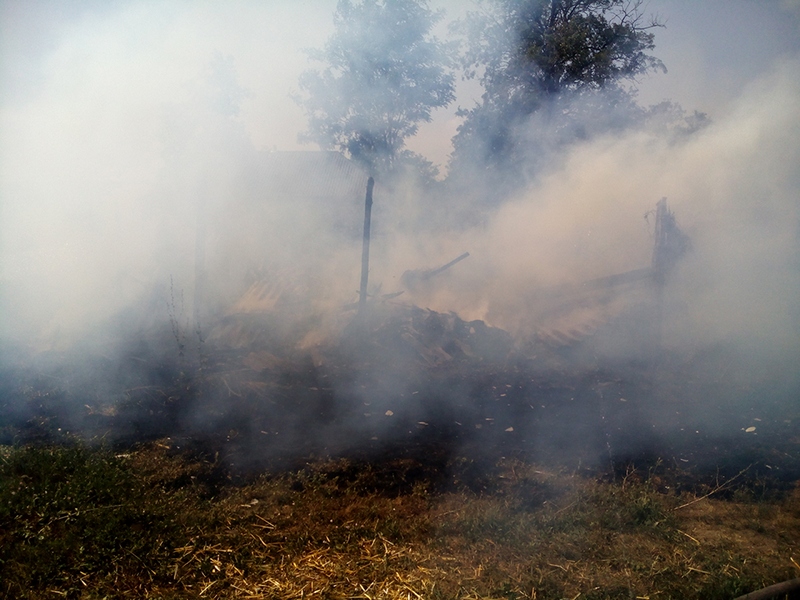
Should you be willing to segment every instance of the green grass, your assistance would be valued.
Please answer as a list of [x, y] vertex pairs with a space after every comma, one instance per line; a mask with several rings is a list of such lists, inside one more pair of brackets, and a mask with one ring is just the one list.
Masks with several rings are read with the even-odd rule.
[[66, 447], [21, 447], [4, 452], [0, 462], [0, 571], [4, 589], [0, 591], [10, 597], [36, 596], [36, 591], [60, 590], [72, 595], [83, 593], [88, 585], [113, 586], [128, 585], [125, 581], [135, 572], [152, 582], [166, 577], [165, 562], [175, 545], [186, 539], [185, 506], [196, 508], [197, 502], [185, 493], [167, 493], [157, 487], [148, 486], [123, 460], [104, 450], [91, 450], [80, 445]]
[[144, 446], [122, 455], [77, 444], [48, 447], [4, 447], [0, 452], [0, 598], [293, 598], [316, 594], [319, 598], [556, 599], [680, 598], [727, 599], [797, 575], [800, 552], [800, 491], [758, 499], [749, 494], [730, 494], [724, 499], [661, 491], [654, 477], [630, 474], [620, 481], [610, 482], [506, 460], [495, 465], [491, 488], [481, 491], [456, 483], [464, 479], [464, 460], [451, 460], [446, 478], [409, 459], [393, 459], [380, 464], [345, 461], [316, 462], [296, 471], [255, 476], [247, 481], [231, 482], [216, 463], [176, 454], [167, 441]]

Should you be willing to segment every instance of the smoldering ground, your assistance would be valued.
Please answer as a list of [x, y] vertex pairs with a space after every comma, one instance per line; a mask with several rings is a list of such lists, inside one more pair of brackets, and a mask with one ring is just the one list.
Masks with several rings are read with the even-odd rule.
[[[753, 83], [705, 129], [686, 135], [641, 128], [575, 145], [513, 198], [492, 208], [478, 226], [461, 222], [457, 202], [406, 184], [376, 185], [370, 292], [375, 311], [367, 339], [353, 330], [360, 264], [361, 193], [333, 211], [264, 194], [263, 166], [270, 154], [255, 149], [247, 119], [252, 117], [252, 92], [240, 80], [252, 67], [215, 50], [191, 59], [179, 40], [197, 32], [177, 21], [179, 10], [152, 28], [144, 8], [132, 6], [88, 24], [43, 68], [44, 89], [4, 108], [3, 209], [3, 337], [14, 350], [4, 352], [3, 397], [7, 440], [72, 431], [101, 435], [110, 429], [124, 442], [168, 435], [182, 445], [201, 439], [224, 451], [237, 465], [261, 465], [262, 459], [322, 453], [404, 451], [434, 454], [431, 441], [489, 457], [509, 451], [583, 465], [657, 452], [695, 461], [716, 444], [782, 438], [797, 421], [798, 307], [798, 88], [791, 59]], [[563, 314], [554, 326], [541, 306], [542, 292], [649, 266], [653, 244], [653, 208], [665, 196], [693, 246], [671, 275], [658, 318], [647, 292], [635, 302]], [[403, 272], [440, 266], [467, 250], [471, 256], [418, 290], [403, 286]], [[120, 22], [149, 31], [151, 44], [142, 47], [110, 36]], [[585, 336], [562, 348], [534, 342], [552, 329], [581, 330]], [[177, 52], [188, 75], [157, 67], [160, 52]], [[293, 166], [281, 175], [298, 186], [317, 173]], [[270, 310], [248, 311], [242, 300], [250, 290]], [[433, 201], [446, 216], [439, 231], [427, 222]], [[81, 63], [97, 46], [113, 50], [110, 58]], [[660, 341], [654, 345], [652, 324], [658, 320]]]

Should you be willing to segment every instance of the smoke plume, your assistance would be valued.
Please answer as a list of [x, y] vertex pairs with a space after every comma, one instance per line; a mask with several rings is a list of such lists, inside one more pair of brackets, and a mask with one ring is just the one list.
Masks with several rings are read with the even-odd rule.
[[[319, 1], [304, 11], [289, 3], [235, 3], [232, 7], [124, 2], [47, 12], [56, 5], [4, 3], [0, 118], [0, 338], [35, 355], [80, 347], [103, 357], [108, 382], [100, 388], [108, 394], [137, 378], [118, 364], [135, 364], [149, 343], [152, 356], [184, 359], [190, 345], [231, 334], [233, 315], [277, 307], [276, 289], [285, 294], [279, 332], [309, 356], [304, 372], [319, 374], [314, 349], [347, 329], [358, 294], [364, 173], [350, 172], [346, 201], [333, 205], [325, 195], [303, 196], [309, 182], [320, 181], [326, 164], [298, 157], [295, 135], [305, 127], [289, 96], [306, 64], [293, 35], [319, 48], [330, 31], [331, 3]], [[521, 346], [556, 329], [600, 334], [629, 308], [610, 302], [599, 312], [590, 307], [552, 317], [559, 291], [601, 278], [651, 266], [655, 204], [665, 197], [692, 246], [666, 282], [658, 316], [661, 349], [687, 359], [715, 347], [735, 356], [742, 381], [780, 380], [783, 406], [796, 390], [800, 344], [800, 58], [783, 48], [739, 90], [728, 84], [724, 105], [708, 91], [710, 123], [692, 132], [646, 124], [573, 142], [552, 156], [513, 197], [494, 202], [491, 191], [475, 186], [457, 197], [441, 181], [426, 187], [414, 180], [376, 183], [369, 294], [376, 304], [387, 299], [507, 330]], [[334, 395], [373, 405], [357, 414], [400, 413], [401, 397], [420, 421], [431, 405], [411, 397], [422, 389], [413, 361], [387, 351], [360, 378], [340, 378], [341, 388], [329, 393], [323, 382], [305, 386], [310, 415], [336, 411]], [[457, 119], [452, 112], [439, 114], [410, 146], [415, 152], [439, 151]], [[431, 395], [442, 411], [469, 410], [469, 383], [447, 381]], [[638, 358], [643, 343], [627, 330], [609, 347], [591, 346], [592, 358], [601, 361], [604, 349], [623, 362]], [[206, 397], [198, 422], [245, 394], [226, 380], [228, 398]], [[414, 288], [404, 273], [435, 269], [467, 252], [470, 257]], [[265, 353], [246, 357], [253, 370], [268, 371], [279, 359]], [[539, 124], [533, 121], [519, 133], [548, 148]], [[308, 435], [299, 424], [294, 441]]]

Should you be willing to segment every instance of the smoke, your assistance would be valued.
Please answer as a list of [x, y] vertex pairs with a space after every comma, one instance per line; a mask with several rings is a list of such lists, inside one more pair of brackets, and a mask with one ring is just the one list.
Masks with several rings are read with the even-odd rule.
[[236, 11], [181, 2], [157, 8], [148, 3], [126, 2], [97, 8], [62, 10], [48, 4], [3, 3], [4, 23], [1, 190], [2, 212], [0, 279], [2, 283], [2, 338], [46, 339], [59, 330], [64, 334], [84, 331], [151, 292], [152, 285], [173, 279], [191, 301], [198, 219], [217, 214], [221, 206], [242, 193], [242, 180], [258, 147], [292, 144], [299, 128], [285, 127], [289, 88], [271, 90], [270, 85], [296, 76], [304, 64], [299, 47], [294, 54], [281, 51], [299, 20], [312, 38], [325, 28], [310, 15], [283, 5], [264, 10], [251, 3], [241, 3]]
[[[285, 135], [278, 114], [297, 109], [287, 100], [292, 83], [282, 90], [265, 91], [284, 72], [295, 78], [302, 69], [302, 51], [287, 55], [289, 23], [302, 23], [311, 45], [329, 33], [330, 10], [312, 18], [310, 12], [281, 6], [267, 11], [243, 2], [235, 12], [177, 4], [157, 11], [140, 3], [121, 3], [102, 10], [87, 9], [45, 20], [42, 11], [6, 5], [9, 53], [3, 64], [7, 88], [3, 112], [3, 328], [6, 337], [84, 327], [131, 304], [157, 282], [172, 278], [188, 293], [193, 289], [198, 213], [218, 225], [223, 214], [237, 226], [253, 225], [245, 213], [258, 203], [259, 190], [241, 184], [258, 161], [256, 149], [293, 146], [302, 123]], [[727, 272], [723, 258], [737, 252], [757, 260], [760, 232], [775, 244], [771, 221], [791, 230], [792, 175], [782, 168], [794, 155], [791, 118], [795, 91], [787, 74], [796, 63], [789, 61], [751, 86], [725, 114], [712, 114], [714, 126], [680, 143], [641, 131], [582, 144], [513, 201], [503, 205], [486, 226], [461, 234], [459, 222], [448, 222], [449, 233], [415, 236], [410, 233], [426, 213], [415, 190], [393, 197], [378, 185], [377, 228], [374, 275], [391, 292], [405, 269], [437, 266], [469, 249], [472, 258], [447, 275], [454, 280], [429, 303], [432, 308], [452, 309], [507, 327], [523, 320], [530, 290], [646, 266], [651, 246], [645, 214], [664, 195], [697, 242], [694, 262], [714, 251], [720, 263], [709, 267], [702, 298], [687, 303], [744, 309], [755, 301], [750, 296], [720, 291], [738, 276]], [[328, 229], [308, 212], [289, 237], [285, 227], [274, 227], [258, 241], [250, 241], [258, 232], [240, 235], [234, 256], [258, 254], [298, 264], [296, 245], [310, 242], [297, 228], [320, 232]], [[728, 311], [703, 309], [696, 319], [723, 335]], [[757, 232], [744, 206], [766, 195], [768, 213]], [[303, 248], [303, 258], [330, 254], [332, 239]], [[284, 223], [285, 207], [261, 208], [259, 219]], [[722, 237], [737, 223], [744, 238], [735, 243]], [[452, 132], [452, 119], [448, 115], [421, 135], [440, 127]], [[36, 38], [35, 55], [13, 39]], [[668, 34], [683, 24], [679, 10], [668, 22]], [[222, 296], [229, 301], [237, 282], [228, 277]], [[765, 273], [780, 273], [780, 260]], [[33, 66], [25, 76], [22, 64]], [[253, 77], [257, 69], [269, 75]]]
[[[769, 343], [780, 349], [796, 345], [798, 282], [798, 177], [797, 173], [800, 88], [794, 75], [800, 63], [788, 59], [748, 86], [727, 111], [698, 132], [676, 134], [660, 128], [633, 128], [624, 134], [607, 135], [573, 146], [564, 159], [491, 215], [487, 223], [448, 238], [414, 241], [430, 250], [429, 264], [446, 261], [469, 249], [470, 263], [453, 269], [445, 288], [425, 299], [431, 308], [454, 311], [514, 331], [535, 313], [536, 291], [650, 266], [653, 243], [653, 208], [660, 198], [667, 197], [680, 225], [692, 239], [693, 250], [685, 259], [667, 289], [667, 333], [671, 344]], [[413, 252], [400, 243], [397, 271]]]
[[[44, 19], [42, 5], [31, 13], [12, 3], [4, 4], [0, 162], [0, 337], [42, 350], [65, 348], [88, 334], [122, 335], [108, 323], [127, 320], [126, 332], [176, 322], [188, 332], [192, 315], [203, 310], [206, 324], [235, 311], [246, 313], [274, 300], [273, 290], [249, 285], [267, 282], [286, 292], [294, 316], [323, 315], [302, 332], [318, 334], [291, 341], [307, 349], [343, 329], [342, 307], [357, 299], [364, 175], [354, 174], [343, 204], [326, 204], [327, 197], [305, 195], [305, 185], [319, 179], [321, 170], [282, 151], [297, 151], [296, 134], [304, 128], [303, 117], [288, 97], [305, 65], [301, 45], [320, 47], [329, 33], [333, 3], [235, 3], [235, 10], [177, 2], [155, 9], [151, 3], [124, 2]], [[506, 329], [521, 340], [557, 329], [601, 328], [621, 313], [617, 304], [557, 316], [548, 313], [556, 291], [594, 279], [650, 266], [655, 203], [664, 196], [693, 243], [664, 290], [663, 341], [665, 348], [687, 356], [709, 347], [735, 348], [748, 361], [777, 365], [772, 372], [787, 379], [800, 358], [800, 105], [799, 60], [791, 53], [741, 86], [739, 79], [698, 95], [712, 123], [690, 134], [644, 125], [578, 142], [545, 163], [526, 187], [504, 202], [486, 203], [487, 190], [472, 189], [473, 197], [447, 198], [445, 187], [423, 188], [413, 181], [376, 184], [369, 292], [373, 297], [400, 292], [399, 301]], [[413, 358], [386, 350], [362, 379], [343, 381], [337, 394], [373, 404], [361, 411], [383, 418], [405, 401], [419, 421], [427, 418], [422, 377]], [[439, 115], [408, 147], [440, 161], [457, 120], [451, 112]], [[448, 382], [439, 409], [456, 411], [445, 402], [459, 397], [460, 422], [472, 415], [470, 382]], [[406, 270], [437, 268], [466, 252], [471, 256], [414, 290], [402, 282]], [[635, 358], [640, 346], [634, 338], [615, 344], [614, 355]], [[263, 371], [278, 359], [262, 354], [246, 358]], [[698, 61], [692, 74], [706, 77], [714, 64]], [[324, 381], [304, 392], [314, 407]], [[699, 82], [688, 76], [675, 88], [694, 91]], [[542, 141], [538, 122], [520, 134]], [[175, 340], [167, 334], [161, 353], [175, 352]], [[478, 203], [485, 208], [479, 218], [469, 212]], [[327, 396], [318, 405], [335, 412]], [[687, 47], [666, 49], [677, 57]], [[642, 93], [661, 100], [657, 90]], [[308, 435], [299, 423], [296, 437]], [[389, 426], [375, 426], [380, 437]]]

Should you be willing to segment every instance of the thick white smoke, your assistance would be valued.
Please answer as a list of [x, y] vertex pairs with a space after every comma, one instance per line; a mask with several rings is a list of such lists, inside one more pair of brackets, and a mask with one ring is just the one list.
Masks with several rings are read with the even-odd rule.
[[[186, 398], [191, 427], [223, 426], [230, 410], [246, 430], [254, 407], [270, 411], [263, 423], [286, 421], [288, 447], [309, 438], [308, 419], [341, 417], [356, 431], [373, 423], [337, 414], [336, 401], [382, 418], [401, 413], [405, 397], [419, 427], [428, 410], [475, 412], [469, 380], [414, 396], [425, 381], [409, 347], [387, 341], [372, 370], [339, 374], [337, 390], [309, 365], [325, 352], [313, 346], [331, 332], [340, 333], [354, 313], [340, 309], [357, 298], [361, 250], [359, 236], [363, 205], [324, 207], [324, 195], [295, 204], [290, 188], [318, 180], [321, 173], [302, 166], [279, 172], [290, 191], [278, 199], [262, 175], [271, 151], [300, 150], [295, 138], [306, 122], [289, 97], [307, 63], [301, 47], [321, 47], [330, 33], [335, 0], [305, 2], [155, 3], [134, 0], [69, 8], [57, 3], [0, 2], [0, 351], [9, 340], [39, 349], [66, 348], [99, 332], [104, 343], [81, 345], [72, 369], [101, 403], [114, 402], [125, 388], [174, 386], [189, 343], [201, 346], [191, 327], [195, 298], [208, 313], [207, 348], [214, 351], [242, 332], [241, 388], [223, 372], [212, 393]], [[376, 182], [369, 291], [374, 296], [406, 291], [393, 299], [505, 328], [519, 338], [551, 328], [580, 329], [582, 319], [598, 327], [614, 317], [617, 304], [598, 314], [591, 305], [552, 324], [548, 310], [561, 287], [649, 266], [653, 247], [653, 208], [664, 196], [693, 244], [664, 289], [662, 341], [674, 356], [719, 346], [723, 362], [734, 348], [749, 367], [762, 360], [774, 377], [777, 402], [794, 399], [800, 350], [800, 92], [797, 35], [758, 36], [784, 12], [743, 0], [691, 4], [652, 0], [652, 10], [664, 9], [672, 41], [655, 49], [673, 71], [662, 88], [643, 86], [642, 105], [673, 97], [688, 110], [708, 111], [712, 124], [691, 134], [644, 126], [574, 144], [553, 158], [517, 196], [496, 202], [481, 189], [479, 198], [448, 196], [447, 189]], [[285, 314], [223, 318], [257, 279], [294, 291], [292, 309], [317, 311], [298, 334]], [[245, 322], [273, 327], [306, 352], [285, 370], [299, 377], [290, 395], [243, 387], [250, 375], [283, 381], [274, 344], [250, 353]], [[453, 107], [425, 126], [408, 147], [443, 165], [458, 120]], [[572, 414], [568, 406], [549, 421], [527, 423], [542, 446], [559, 437], [548, 430], [557, 420], [594, 440], [603, 432], [591, 415]], [[471, 256], [416, 290], [406, 289], [404, 271], [440, 266], [466, 252]], [[519, 397], [516, 431], [547, 406]], [[636, 340], [615, 337], [615, 356], [635, 357]], [[711, 389], [716, 400], [728, 395], [749, 396], [727, 384]], [[751, 370], [741, 370], [748, 390], [764, 390]], [[77, 384], [73, 397], [80, 409], [94, 403]], [[481, 95], [471, 90], [457, 102], [467, 108]], [[592, 388], [580, 407], [599, 407]], [[485, 351], [508, 353], [507, 335], [502, 341]], [[463, 2], [443, 0], [433, 4], [463, 10]], [[711, 404], [697, 390], [699, 413]], [[732, 60], [724, 54], [734, 44], [741, 47]], [[346, 429], [338, 444], [355, 443]], [[691, 17], [705, 14], [707, 31]], [[542, 392], [531, 379], [530, 395]]]
[[[448, 242], [417, 240], [416, 248], [427, 245], [441, 262], [469, 249], [472, 261], [453, 269], [444, 288], [427, 299], [432, 309], [453, 310], [512, 329], [531, 315], [530, 299], [539, 290], [650, 266], [653, 241], [653, 218], [644, 219], [660, 198], [667, 197], [679, 223], [692, 239], [693, 250], [684, 260], [667, 291], [667, 330], [673, 343], [713, 344], [723, 341], [768, 340], [780, 347], [797, 342], [799, 284], [800, 180], [796, 167], [800, 162], [800, 85], [795, 74], [800, 70], [798, 61], [789, 59], [749, 86], [727, 111], [702, 130], [689, 135], [638, 130], [623, 136], [604, 137], [576, 147], [559, 167], [549, 172], [518, 197], [500, 208], [486, 226], [449, 238]], [[398, 263], [410, 255], [402, 244]]]
[[83, 331], [151, 293], [154, 285], [166, 287], [171, 277], [191, 302], [199, 219], [210, 218], [242, 191], [255, 148], [293, 144], [302, 115], [288, 98], [292, 83], [306, 62], [291, 32], [301, 27], [311, 39], [322, 38], [330, 17], [321, 12], [285, 5], [264, 7], [259, 3], [239, 3], [234, 11], [227, 7], [181, 3], [158, 6], [141, 2], [123, 2], [101, 8], [4, 3], [0, 161], [0, 287], [0, 336], [43, 341]]
[[[319, 48], [329, 32], [333, 4], [236, 3], [236, 10], [179, 3], [160, 8], [132, 2], [44, 20], [51, 28], [36, 29], [46, 10], [28, 13], [19, 5], [6, 5], [5, 38], [0, 175], [0, 274], [3, 336], [39, 340], [89, 327], [173, 281], [190, 303], [194, 284], [197, 240], [203, 220], [211, 248], [223, 214], [245, 225], [229, 258], [206, 256], [225, 276], [208, 284], [226, 300], [236, 293], [237, 256], [261, 256], [297, 266], [332, 258], [324, 286], [331, 297], [346, 299], [357, 286], [358, 247], [332, 247], [324, 224], [311, 212], [303, 220], [306, 236], [282, 227], [285, 207], [260, 206], [263, 236], [246, 211], [260, 199], [248, 178], [259, 149], [295, 149], [288, 143], [303, 127], [302, 116], [288, 97], [305, 65], [297, 37]], [[435, 309], [451, 311], [513, 329], [530, 320], [530, 304], [539, 289], [648, 266], [652, 245], [651, 226], [643, 217], [664, 196], [695, 244], [672, 285], [668, 309], [674, 338], [787, 340], [797, 330], [798, 110], [797, 60], [787, 59], [711, 115], [713, 125], [689, 137], [673, 138], [646, 131], [599, 139], [580, 146], [477, 229], [460, 232], [456, 222], [449, 233], [414, 235], [413, 222], [426, 216], [415, 192], [391, 198], [379, 183], [376, 189], [372, 281], [386, 293], [400, 290], [400, 276], [405, 269], [438, 266], [468, 250], [471, 258], [448, 272], [445, 281], [420, 301]], [[666, 63], [678, 47], [692, 49], [694, 42], [665, 48]], [[453, 118], [446, 114], [442, 131], [452, 132]], [[668, 18], [669, 33], [683, 22]], [[423, 135], [440, 130], [435, 123]]]

